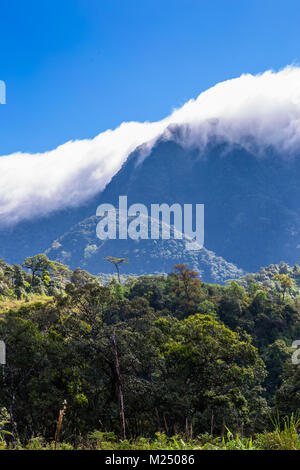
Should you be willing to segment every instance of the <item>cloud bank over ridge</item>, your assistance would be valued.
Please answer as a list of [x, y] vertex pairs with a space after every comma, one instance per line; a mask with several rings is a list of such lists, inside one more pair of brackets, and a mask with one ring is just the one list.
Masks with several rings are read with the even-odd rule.
[[261, 149], [273, 146], [286, 157], [300, 148], [300, 67], [288, 67], [278, 72], [269, 71], [256, 76], [245, 74], [238, 78], [222, 82], [202, 93], [195, 100], [191, 100], [164, 119], [156, 122], [132, 122], [124, 123], [114, 130], [108, 130], [89, 140], [70, 141], [49, 152], [37, 154], [16, 153], [0, 157], [0, 225], [12, 224], [24, 220], [47, 214], [63, 208], [78, 206], [105, 188], [113, 176], [120, 168], [130, 153], [144, 143], [149, 151], [161, 135], [170, 136], [172, 126], [184, 126], [185, 131], [181, 135], [181, 144], [185, 146], [204, 146], [213, 134], [234, 144], [249, 145], [249, 137], [255, 141], [255, 145]]

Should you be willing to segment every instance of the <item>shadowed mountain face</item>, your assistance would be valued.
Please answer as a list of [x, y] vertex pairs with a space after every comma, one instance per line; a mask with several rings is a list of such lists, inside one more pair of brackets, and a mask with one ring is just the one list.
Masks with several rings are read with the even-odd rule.
[[[168, 240], [142, 240], [99, 240], [96, 235], [96, 227], [100, 218], [93, 216], [79, 223], [61, 237], [57, 239], [47, 253], [50, 258], [74, 266], [79, 266], [93, 273], [111, 273], [112, 271], [110, 263], [105, 262], [104, 258], [114, 253], [120, 254], [124, 257], [129, 259], [129, 264], [122, 264], [121, 270], [122, 274], [160, 274], [170, 272], [176, 264], [182, 263], [197, 271], [200, 277], [207, 282], [222, 283], [227, 279], [241, 276], [243, 272], [232, 264], [204, 248], [200, 250], [186, 250], [186, 238], [182, 235], [182, 240], [172, 238]], [[142, 224], [146, 227], [150, 227], [151, 217], [144, 217]], [[128, 220], [129, 224], [133, 217]], [[173, 226], [170, 228], [172, 234]]]
[[138, 202], [148, 206], [152, 203], [205, 203], [205, 247], [230, 262], [247, 271], [256, 271], [260, 266], [279, 262], [283, 260], [291, 264], [300, 260], [300, 159], [285, 160], [280, 156], [270, 151], [263, 156], [257, 156], [240, 147], [233, 147], [226, 144], [213, 144], [204, 151], [194, 150], [186, 150], [173, 141], [160, 141], [147, 158], [140, 163], [138, 153], [132, 154], [121, 170], [112, 180], [99, 199], [99, 203], [110, 202], [117, 206], [119, 195], [128, 195], [128, 205]]
[[[0, 232], [1, 257], [5, 257], [10, 262], [21, 262], [24, 257], [44, 251], [53, 245], [57, 247], [49, 251], [49, 257], [62, 259], [73, 268], [84, 263], [86, 269], [96, 273], [109, 270], [102, 258], [108, 255], [130, 258], [130, 263], [125, 269], [132, 273], [169, 271], [175, 262], [185, 262], [191, 267], [203, 271], [204, 280], [218, 280], [218, 275], [212, 275], [214, 263], [220, 262], [221, 278], [233, 277], [237, 267], [247, 271], [255, 271], [263, 265], [285, 261], [292, 265], [300, 260], [300, 158], [285, 158], [270, 149], [264, 156], [254, 155], [243, 148], [223, 143], [212, 142], [204, 150], [184, 148], [174, 141], [160, 140], [146, 159], [141, 160], [139, 150], [134, 152], [102, 193], [87, 204], [79, 208], [57, 213], [50, 217], [21, 224], [9, 232]], [[98, 205], [102, 203], [111, 203], [117, 207], [119, 195], [128, 195], [128, 204], [143, 203], [149, 208], [152, 203], [205, 204], [205, 249], [198, 253], [186, 252], [181, 241], [175, 240], [155, 242], [151, 240], [138, 242], [114, 240], [103, 243], [96, 238], [95, 229], [97, 220], [94, 216]], [[51, 245], [57, 238], [59, 243]]]

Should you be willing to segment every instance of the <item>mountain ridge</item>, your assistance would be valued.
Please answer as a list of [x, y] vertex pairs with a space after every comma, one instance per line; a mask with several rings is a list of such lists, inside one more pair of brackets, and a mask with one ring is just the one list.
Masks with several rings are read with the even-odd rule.
[[[300, 257], [300, 211], [298, 205], [300, 198], [300, 160], [297, 156], [286, 158], [271, 147], [257, 154], [242, 146], [214, 137], [205, 147], [197, 145], [187, 148], [180, 144], [181, 134], [187, 130], [174, 126], [158, 140], [145, 158], [145, 146], [140, 146], [131, 153], [118, 172], [102, 192], [80, 207], [57, 212], [50, 216], [22, 223], [10, 231], [0, 232], [1, 256], [9, 262], [20, 262], [27, 256], [46, 251], [51, 254], [58, 255], [51, 248], [55, 240], [69, 240], [70, 233], [76, 233], [75, 241], [79, 239], [78, 224], [94, 216], [99, 204], [110, 203], [117, 207], [119, 195], [128, 196], [128, 204], [141, 203], [149, 207], [153, 204], [205, 204], [205, 250], [220, 260], [220, 266], [234, 266], [233, 270], [239, 273], [257, 271], [260, 267], [285, 261], [290, 264], [296, 264]], [[110, 241], [110, 249], [102, 258], [108, 255], [129, 257], [133, 261], [136, 252], [132, 244], [130, 251], [118, 240]], [[69, 261], [71, 267], [75, 267], [83, 259], [87, 269], [96, 274], [107, 269], [98, 256], [99, 269], [93, 267], [92, 254], [88, 261], [76, 256], [76, 250], [70, 250], [73, 254]], [[137, 273], [149, 274], [168, 271], [173, 267], [166, 263], [166, 269], [159, 271], [156, 262], [146, 263], [149, 269], [144, 271], [141, 266], [146, 264], [142, 260], [139, 267], [132, 261], [131, 267], [136, 266]], [[83, 238], [80, 246], [86, 242], [85, 248], [90, 245], [98, 245], [94, 230], [91, 243]], [[148, 254], [152, 262], [154, 258], [149, 244], [144, 254], [146, 260]], [[160, 260], [164, 266], [164, 249], [161, 245]], [[183, 259], [192, 261], [188, 254], [181, 252]], [[211, 276], [214, 262], [211, 257], [212, 265], [208, 280], [214, 280]], [[229, 267], [228, 277], [234, 277]], [[201, 271], [201, 265], [196, 267]]]

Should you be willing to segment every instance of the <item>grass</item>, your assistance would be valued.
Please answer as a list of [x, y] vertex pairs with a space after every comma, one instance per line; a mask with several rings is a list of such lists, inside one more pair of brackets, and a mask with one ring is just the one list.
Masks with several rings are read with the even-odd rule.
[[[233, 435], [228, 429], [226, 437], [222, 438], [212, 436], [208, 434], [203, 434], [192, 440], [188, 440], [183, 436], [175, 436], [169, 437], [163, 433], [156, 433], [153, 439], [141, 437], [131, 440], [126, 440], [122, 441], [118, 440], [114, 433], [105, 433], [96, 431], [90, 434], [85, 441], [76, 446], [76, 450], [174, 450], [262, 450], [300, 450], [300, 437], [297, 430], [300, 426], [300, 420], [293, 415], [291, 417], [285, 418], [281, 427], [279, 418], [275, 418], [273, 422], [275, 430], [272, 432], [266, 432], [258, 434], [252, 437], [242, 437], [238, 435]], [[19, 442], [14, 449], [21, 450], [54, 450], [55, 446], [55, 441], [46, 443], [42, 437], [34, 437], [23, 447]], [[70, 443], [62, 442], [57, 445], [57, 450], [75, 450], [75, 448]], [[3, 437], [0, 440], [0, 450], [8, 450], [12, 449], [10, 445], [6, 443]]]
[[24, 306], [28, 307], [38, 302], [42, 303], [46, 303], [53, 298], [43, 295], [36, 295], [26, 299], [24, 298], [18, 300], [14, 298], [9, 298], [9, 297], [1, 299], [0, 297], [0, 320], [4, 315], [5, 313], [11, 310], [17, 310]]

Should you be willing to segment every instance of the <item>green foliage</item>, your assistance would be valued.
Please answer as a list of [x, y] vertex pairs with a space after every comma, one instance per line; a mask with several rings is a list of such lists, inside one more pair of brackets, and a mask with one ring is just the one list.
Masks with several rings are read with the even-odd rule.
[[298, 431], [300, 424], [300, 419], [296, 418], [294, 414], [290, 416], [284, 417], [282, 429], [279, 417], [277, 416], [273, 419], [273, 423], [276, 430], [270, 433], [265, 433], [258, 436], [257, 441], [257, 445], [260, 449], [265, 450], [300, 450], [300, 440], [299, 436]]
[[[67, 406], [62, 425], [60, 448], [131, 449], [165, 449], [214, 448], [219, 449], [298, 448], [297, 429], [299, 425], [293, 414], [300, 406], [299, 392], [300, 372], [290, 359], [292, 341], [300, 337], [300, 301], [294, 291], [297, 285], [298, 270], [291, 270], [286, 264], [223, 286], [202, 283], [196, 272], [178, 264], [168, 276], [142, 276], [128, 279], [122, 284], [113, 279], [104, 285], [99, 279], [78, 268], [72, 273], [63, 265], [50, 261], [45, 254], [24, 260], [24, 270], [18, 265], [10, 266], [0, 261], [0, 285], [1, 303], [0, 338], [7, 343], [7, 364], [0, 378], [0, 408], [6, 416], [0, 414], [0, 447], [52, 448], [61, 403], [66, 400]], [[116, 338], [124, 398], [128, 440], [119, 442], [120, 432], [118, 382], [111, 340], [113, 332]], [[278, 409], [279, 420], [274, 431], [267, 433], [271, 426], [268, 415]], [[283, 419], [288, 415], [292, 416], [289, 421]]]
[[[226, 429], [226, 437], [221, 438], [212, 436], [208, 434], [202, 434], [193, 439], [188, 438], [184, 435], [169, 436], [163, 432], [157, 432], [153, 438], [140, 437], [133, 439], [120, 441], [114, 433], [95, 431], [89, 434], [86, 439], [76, 445], [66, 442], [62, 442], [57, 445], [57, 450], [106, 450], [104, 451], [112, 450], [116, 451], [121, 450], [174, 450], [178, 451], [191, 450], [228, 450], [232, 451], [267, 450], [300, 450], [300, 438], [297, 431], [299, 426], [293, 417], [287, 417], [283, 430], [278, 429], [277, 424], [274, 432], [266, 432], [258, 434], [253, 437], [243, 437], [238, 434], [234, 435], [229, 429]], [[19, 450], [54, 450], [55, 446], [54, 440], [47, 442], [43, 437], [39, 436], [30, 439], [24, 447], [18, 442], [15, 448]], [[4, 442], [0, 442], [0, 451], [13, 448]]]

